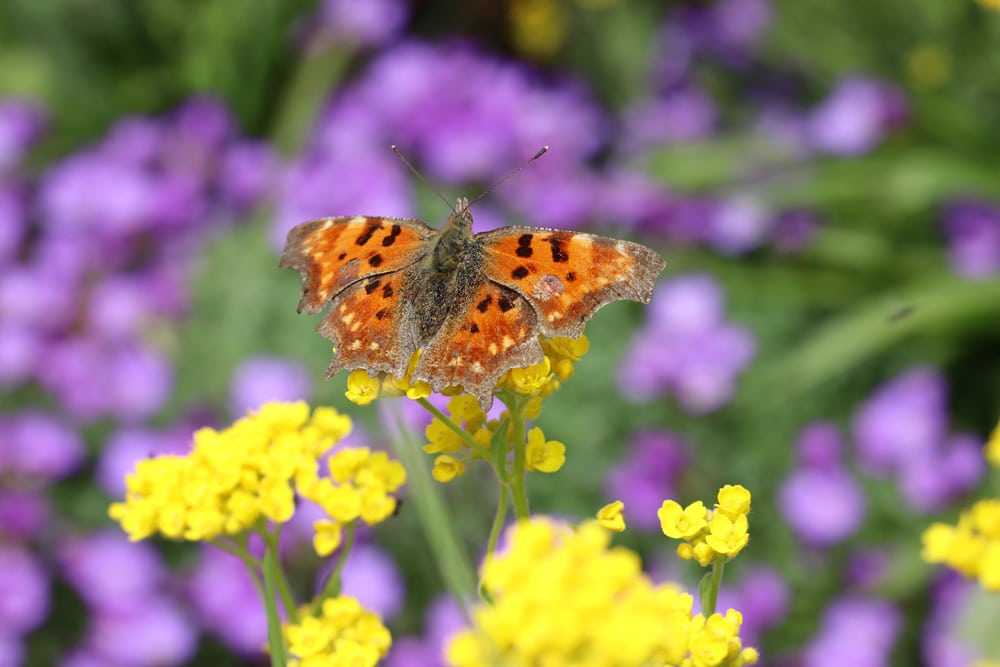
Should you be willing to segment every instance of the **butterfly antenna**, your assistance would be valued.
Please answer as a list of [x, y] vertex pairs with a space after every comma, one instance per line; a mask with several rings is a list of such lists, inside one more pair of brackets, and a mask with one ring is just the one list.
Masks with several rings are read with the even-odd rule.
[[492, 184], [487, 189], [469, 203], [474, 203], [478, 201], [494, 190], [502, 184], [512, 178], [531, 163], [543, 155], [549, 150], [549, 146], [545, 145], [533, 155], [533, 156], [516, 168]]
[[403, 155], [396, 145], [392, 145], [391, 149], [406, 166], [418, 179], [444, 202], [453, 213], [456, 213], [450, 202], [429, 182], [422, 175]]

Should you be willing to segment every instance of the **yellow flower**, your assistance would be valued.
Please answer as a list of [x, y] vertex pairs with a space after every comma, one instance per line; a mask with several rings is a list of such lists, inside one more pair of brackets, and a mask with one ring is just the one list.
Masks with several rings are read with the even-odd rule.
[[709, 524], [709, 532], [705, 539], [706, 543], [717, 553], [731, 557], [735, 556], [744, 548], [748, 541], [748, 523], [746, 515], [739, 515], [735, 522], [721, 512], [715, 514]]
[[565, 462], [565, 445], [557, 441], [546, 441], [542, 428], [534, 427], [528, 432], [526, 455], [526, 471], [537, 470], [541, 472], [550, 473], [558, 471]]
[[467, 445], [461, 436], [439, 419], [435, 418], [431, 422], [425, 429], [425, 435], [429, 442], [422, 447], [424, 451], [431, 454], [438, 453], [453, 453], [461, 450]]
[[168, 539], [211, 540], [223, 535], [236, 535], [250, 530], [263, 518], [279, 524], [288, 521], [295, 511], [295, 494], [318, 484], [318, 459], [338, 440], [350, 433], [351, 421], [331, 408], [322, 408], [312, 413], [304, 402], [269, 403], [221, 431], [205, 428], [194, 433], [191, 452], [185, 456], [169, 455], [140, 461], [133, 472], [126, 477], [126, 500], [111, 505], [109, 513], [134, 541], [159, 533]]
[[537, 364], [524, 368], [514, 368], [509, 371], [509, 382], [518, 394], [530, 396], [537, 396], [553, 379], [551, 360], [546, 356]]
[[355, 598], [342, 596], [325, 600], [317, 615], [304, 615], [298, 623], [286, 623], [282, 628], [291, 656], [290, 667], [374, 667], [386, 655], [391, 644], [391, 636], [377, 615], [362, 608]]
[[314, 548], [317, 554], [322, 557], [330, 555], [340, 546], [342, 539], [342, 535], [341, 524], [337, 522], [328, 520], [319, 520], [313, 523], [314, 534], [313, 541]]
[[[654, 585], [642, 571], [639, 555], [621, 547], [610, 547], [610, 533], [593, 520], [574, 528], [540, 515], [521, 521], [508, 531], [507, 549], [488, 558], [482, 569], [482, 584], [493, 602], [473, 609], [471, 625], [452, 637], [446, 650], [446, 663], [454, 667], [491, 667], [495, 665], [534, 665], [603, 667], [639, 665], [716, 667], [724, 664], [703, 662], [690, 645], [693, 598], [671, 583]], [[748, 664], [738, 650], [739, 615], [732, 612], [726, 616], [716, 615], [699, 625], [698, 642], [724, 644], [721, 656], [731, 658], [731, 665]]]
[[716, 508], [732, 520], [736, 520], [739, 516], [748, 514], [750, 510], [751, 500], [751, 493], [741, 485], [731, 485], [727, 484], [720, 489], [717, 496], [717, 503]]
[[513, 42], [519, 50], [529, 55], [544, 57], [553, 55], [564, 43], [569, 26], [569, 18], [565, 10], [554, 0], [515, 0], [510, 4], [509, 17]]
[[362, 369], [358, 369], [351, 372], [347, 380], [347, 390], [344, 395], [352, 402], [358, 405], [366, 405], [370, 403], [378, 397], [380, 389], [380, 383], [378, 379], [369, 375], [368, 372]]
[[695, 536], [707, 526], [707, 510], [701, 501], [693, 502], [684, 509], [675, 501], [665, 499], [657, 513], [664, 535], [676, 539], [687, 539]]
[[623, 532], [626, 528], [625, 520], [623, 514], [624, 504], [621, 500], [616, 500], [600, 509], [597, 514], [597, 519], [601, 526], [614, 532]]
[[449, 455], [441, 455], [436, 458], [434, 464], [432, 471], [432, 475], [437, 482], [446, 483], [451, 481], [457, 476], [464, 474], [465, 467], [463, 462]]

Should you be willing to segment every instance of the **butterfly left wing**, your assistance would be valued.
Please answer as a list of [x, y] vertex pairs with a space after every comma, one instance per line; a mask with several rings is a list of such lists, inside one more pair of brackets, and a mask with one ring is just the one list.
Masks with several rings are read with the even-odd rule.
[[656, 280], [666, 264], [657, 252], [639, 244], [590, 234], [526, 227], [511, 226], [475, 235], [475, 240], [482, 243], [484, 262], [483, 271], [489, 279], [514, 290], [537, 310], [540, 332], [549, 336], [578, 337], [582, 332], [584, 323], [602, 306], [618, 300], [629, 300], [649, 303]]
[[485, 411], [491, 405], [494, 386], [501, 375], [511, 368], [526, 367], [541, 362], [543, 354], [537, 339], [538, 316], [530, 304], [515, 291], [483, 278], [478, 285], [473, 284], [462, 301], [454, 304], [439, 331], [426, 345], [413, 373], [413, 379], [427, 381], [437, 392], [452, 385], [462, 385], [467, 393], [475, 396]]
[[437, 236], [437, 232], [420, 221], [408, 219], [357, 216], [353, 217], [325, 218], [301, 224], [290, 230], [279, 264], [279, 268], [294, 268], [303, 275], [303, 289], [298, 311], [313, 313], [322, 310], [329, 301], [351, 284], [366, 277], [401, 270], [417, 262], [431, 250], [430, 241]]

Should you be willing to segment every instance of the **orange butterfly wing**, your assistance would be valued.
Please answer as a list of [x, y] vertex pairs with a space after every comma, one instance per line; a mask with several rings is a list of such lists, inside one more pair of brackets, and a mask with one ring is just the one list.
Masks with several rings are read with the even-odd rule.
[[426, 345], [413, 373], [413, 379], [427, 381], [437, 392], [451, 385], [462, 385], [466, 392], [475, 396], [485, 411], [492, 403], [492, 392], [499, 377], [510, 368], [530, 366], [541, 361], [543, 356], [537, 337], [538, 315], [528, 302], [515, 291], [482, 278], [481, 284], [470, 292], [467, 304], [455, 304], [438, 332]]
[[290, 231], [279, 264], [279, 268], [294, 268], [303, 275], [303, 289], [298, 311], [313, 313], [322, 310], [329, 301], [348, 286], [366, 277], [400, 270], [417, 262], [429, 252], [438, 232], [418, 220], [359, 216], [354, 217], [326, 218], [300, 224]]
[[582, 332], [584, 323], [603, 305], [623, 299], [648, 303], [651, 298], [656, 279], [665, 266], [663, 258], [656, 252], [639, 244], [590, 234], [526, 227], [512, 226], [478, 234], [474, 238], [483, 243], [484, 257], [483, 271], [488, 278], [512, 289], [531, 303], [538, 313], [538, 322], [541, 333], [550, 336], [578, 337]]
[[414, 279], [413, 272], [404, 270], [364, 278], [342, 290], [334, 299], [330, 310], [316, 328], [322, 335], [335, 342], [335, 355], [327, 371], [327, 379], [341, 370], [363, 368], [372, 372], [386, 372], [398, 377], [404, 376], [411, 356], [418, 346], [412, 302], [403, 296], [407, 293], [407, 284]]

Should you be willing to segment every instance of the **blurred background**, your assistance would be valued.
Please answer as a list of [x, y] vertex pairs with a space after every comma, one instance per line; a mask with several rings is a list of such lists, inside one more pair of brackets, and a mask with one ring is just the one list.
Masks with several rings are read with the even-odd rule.
[[[693, 584], [700, 573], [659, 533], [655, 511], [664, 498], [711, 501], [721, 483], [740, 483], [752, 490], [751, 544], [728, 570], [722, 604], [744, 612], [744, 638], [760, 647], [766, 665], [965, 666], [1000, 657], [999, 603], [960, 578], [920, 562], [920, 531], [991, 491], [981, 446], [1000, 415], [1000, 4], [993, 0], [881, 0], [867, 3], [777, 0], [471, 0], [140, 0], [8, 0], [0, 5], [0, 666], [121, 667], [263, 664], [264, 614], [243, 571], [229, 555], [192, 544], [130, 543], [105, 514], [137, 459], [184, 450], [195, 427], [226, 424], [267, 400], [301, 398], [347, 410], [359, 424], [351, 440], [380, 448], [386, 442], [377, 407], [357, 408], [344, 401], [344, 375], [322, 382], [331, 346], [313, 331], [317, 318], [296, 315], [300, 277], [275, 267], [285, 233], [295, 223], [327, 215], [417, 216], [436, 226], [449, 211], [388, 149], [395, 143], [448, 198], [473, 195], [548, 144], [550, 152], [474, 207], [478, 231], [512, 223], [586, 230], [643, 241], [669, 261], [651, 305], [609, 305], [588, 326], [591, 350], [539, 419], [548, 436], [567, 443], [567, 466], [529, 480], [533, 509], [577, 520], [619, 497], [631, 527], [617, 540], [640, 551], [651, 574]], [[346, 570], [347, 590], [384, 616], [394, 636], [392, 667], [438, 666], [441, 640], [460, 622], [413, 511], [366, 535]], [[471, 559], [479, 559], [496, 501], [485, 465], [443, 489]], [[317, 577], [307, 518], [287, 534], [287, 559], [304, 593]], [[426, 418], [404, 405], [418, 431]]]

